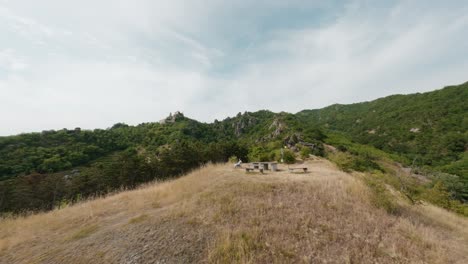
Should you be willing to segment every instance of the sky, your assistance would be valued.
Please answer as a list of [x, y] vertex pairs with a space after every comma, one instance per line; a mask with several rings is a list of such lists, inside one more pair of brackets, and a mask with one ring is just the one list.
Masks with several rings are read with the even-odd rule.
[[64, 0], [0, 0], [0, 135], [56, 129], [81, 127], [85, 129], [106, 128], [120, 121], [131, 125], [157, 121], [176, 111], [181, 111], [188, 117], [207, 122], [235, 115], [239, 112], [262, 110], [297, 112], [304, 109], [314, 109], [337, 103], [345, 104], [366, 101], [393, 94], [404, 94], [429, 91], [468, 81], [468, 1], [399, 1], [384, 1], [244, 0], [229, 1], [223, 0], [82, 0], [78, 1]]

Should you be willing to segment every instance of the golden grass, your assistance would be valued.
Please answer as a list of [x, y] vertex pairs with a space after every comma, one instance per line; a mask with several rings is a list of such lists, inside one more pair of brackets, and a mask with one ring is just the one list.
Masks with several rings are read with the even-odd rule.
[[69, 240], [76, 240], [84, 238], [89, 236], [95, 232], [98, 228], [98, 226], [96, 225], [91, 225], [89, 226], [83, 227], [83, 228], [79, 230], [71, 236]]
[[142, 215], [135, 217], [129, 220], [129, 224], [136, 224], [144, 221], [149, 218], [149, 216], [145, 214], [142, 214]]
[[85, 202], [62, 209], [27, 217], [0, 219], [0, 263], [60, 263], [64, 261], [73, 263], [160, 262], [178, 263], [197, 262], [222, 263], [406, 263], [467, 263], [468, 249], [468, 223], [467, 219], [433, 206], [426, 205], [410, 206], [399, 201], [402, 211], [396, 216], [374, 206], [372, 191], [357, 177], [340, 171], [327, 161], [320, 160], [306, 162], [310, 172], [306, 174], [291, 174], [286, 171], [264, 174], [248, 174], [225, 165], [209, 165], [176, 180], [151, 184], [136, 190], [119, 193], [108, 197]]
[[[216, 171], [220, 169], [220, 166], [208, 165], [206, 167], [196, 170], [189, 175], [174, 181], [170, 181], [147, 185], [135, 190], [120, 193], [107, 197], [83, 202], [66, 208], [45, 213], [41, 213], [26, 217], [0, 219], [0, 256], [17, 245], [33, 241], [39, 241], [43, 238], [58, 240], [71, 237], [75, 234], [81, 231], [83, 226], [94, 225], [101, 222], [103, 226], [126, 219], [133, 218], [146, 210], [155, 208], [155, 203], [158, 207], [168, 206], [177, 201], [188, 199], [213, 183], [217, 180], [211, 178], [216, 176]], [[215, 172], [215, 174], [206, 174], [206, 170]]]

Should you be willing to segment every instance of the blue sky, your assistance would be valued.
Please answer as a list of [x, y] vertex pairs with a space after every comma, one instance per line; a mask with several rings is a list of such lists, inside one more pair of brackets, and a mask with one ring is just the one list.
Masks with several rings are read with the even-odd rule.
[[274, 1], [224, 1], [210, 0], [200, 1], [118, 0], [82, 1], [48, 0], [38, 1], [0, 0], [0, 135], [64, 128], [106, 128], [117, 122], [132, 124], [159, 120], [178, 109], [194, 119], [209, 122], [242, 112], [263, 109], [292, 112], [322, 107], [335, 103], [350, 103], [369, 100], [392, 94], [422, 92], [468, 81], [468, 1]]

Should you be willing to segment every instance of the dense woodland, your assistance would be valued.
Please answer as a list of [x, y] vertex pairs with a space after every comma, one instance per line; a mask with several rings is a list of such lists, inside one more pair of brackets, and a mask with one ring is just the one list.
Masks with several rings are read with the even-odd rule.
[[[119, 123], [108, 129], [82, 130], [78, 128], [24, 134], [0, 138], [0, 212], [18, 213], [34, 210], [47, 210], [93, 196], [102, 195], [121, 189], [133, 188], [143, 183], [155, 180], [162, 180], [181, 175], [208, 162], [225, 162], [232, 157], [248, 160], [280, 160], [280, 149], [284, 149], [284, 162], [293, 162], [298, 157], [307, 158], [310, 154], [328, 157], [345, 170], [386, 173], [391, 174], [384, 164], [389, 161], [398, 161], [431, 179], [431, 183], [421, 188], [413, 188], [413, 196], [426, 197], [430, 191], [436, 191], [451, 201], [460, 209], [468, 200], [468, 83], [427, 93], [391, 96], [370, 102], [348, 105], [335, 105], [319, 110], [306, 110], [295, 114], [264, 111], [240, 113], [234, 117], [208, 124], [195, 121], [177, 113], [158, 123], [144, 123], [134, 127]], [[324, 144], [334, 145], [341, 153], [328, 156]]]
[[468, 141], [468, 83], [449, 87], [432, 92], [407, 95], [395, 95], [368, 102], [346, 105], [334, 105], [318, 110], [305, 110], [297, 114], [301, 121], [313, 126], [325, 127], [329, 130], [342, 132], [353, 140], [362, 144], [368, 144], [389, 153], [393, 153], [403, 156], [419, 167], [428, 166], [449, 173], [461, 175], [468, 175], [468, 157], [466, 152]]

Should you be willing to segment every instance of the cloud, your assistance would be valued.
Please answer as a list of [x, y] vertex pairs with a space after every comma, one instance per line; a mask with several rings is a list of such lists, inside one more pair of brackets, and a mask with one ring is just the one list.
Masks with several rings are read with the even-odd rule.
[[267, 60], [253, 59], [252, 63], [244, 66], [242, 71], [233, 82], [226, 82], [237, 91], [249, 86], [251, 97], [240, 97], [239, 103], [248, 102], [247, 107], [252, 110], [264, 107], [278, 111], [285, 109], [289, 111], [320, 107], [333, 103], [349, 103], [366, 100], [395, 93], [406, 93], [431, 90], [450, 84], [454, 84], [466, 81], [468, 59], [452, 55], [466, 48], [466, 41], [462, 41], [459, 37], [468, 34], [468, 24], [466, 24], [466, 8], [441, 12], [430, 9], [415, 18], [416, 9], [420, 6], [413, 7], [403, 3], [381, 10], [368, 10], [359, 5], [350, 7], [337, 21], [320, 27], [311, 27], [289, 30], [281, 30], [254, 51]]
[[27, 69], [28, 65], [25, 61], [26, 60], [19, 55], [13, 50], [11, 49], [7, 49], [5, 50], [0, 50], [0, 69], [3, 69], [3, 71], [19, 71]]
[[2, 0], [0, 6], [0, 63], [0, 135], [77, 126], [85, 128], [108, 127], [117, 122], [138, 123], [158, 120], [177, 109], [203, 121], [212, 121], [247, 110], [252, 111], [263, 109], [292, 112], [325, 106], [334, 103], [352, 103], [396, 93], [406, 93], [426, 91], [466, 81], [468, 60], [459, 53], [468, 48], [468, 5], [461, 0], [446, 4], [417, 1], [370, 2], [357, 0], [345, 1], [202, 1], [137, 1], [85, 0], [77, 2], [54, 0], [36, 2]]

